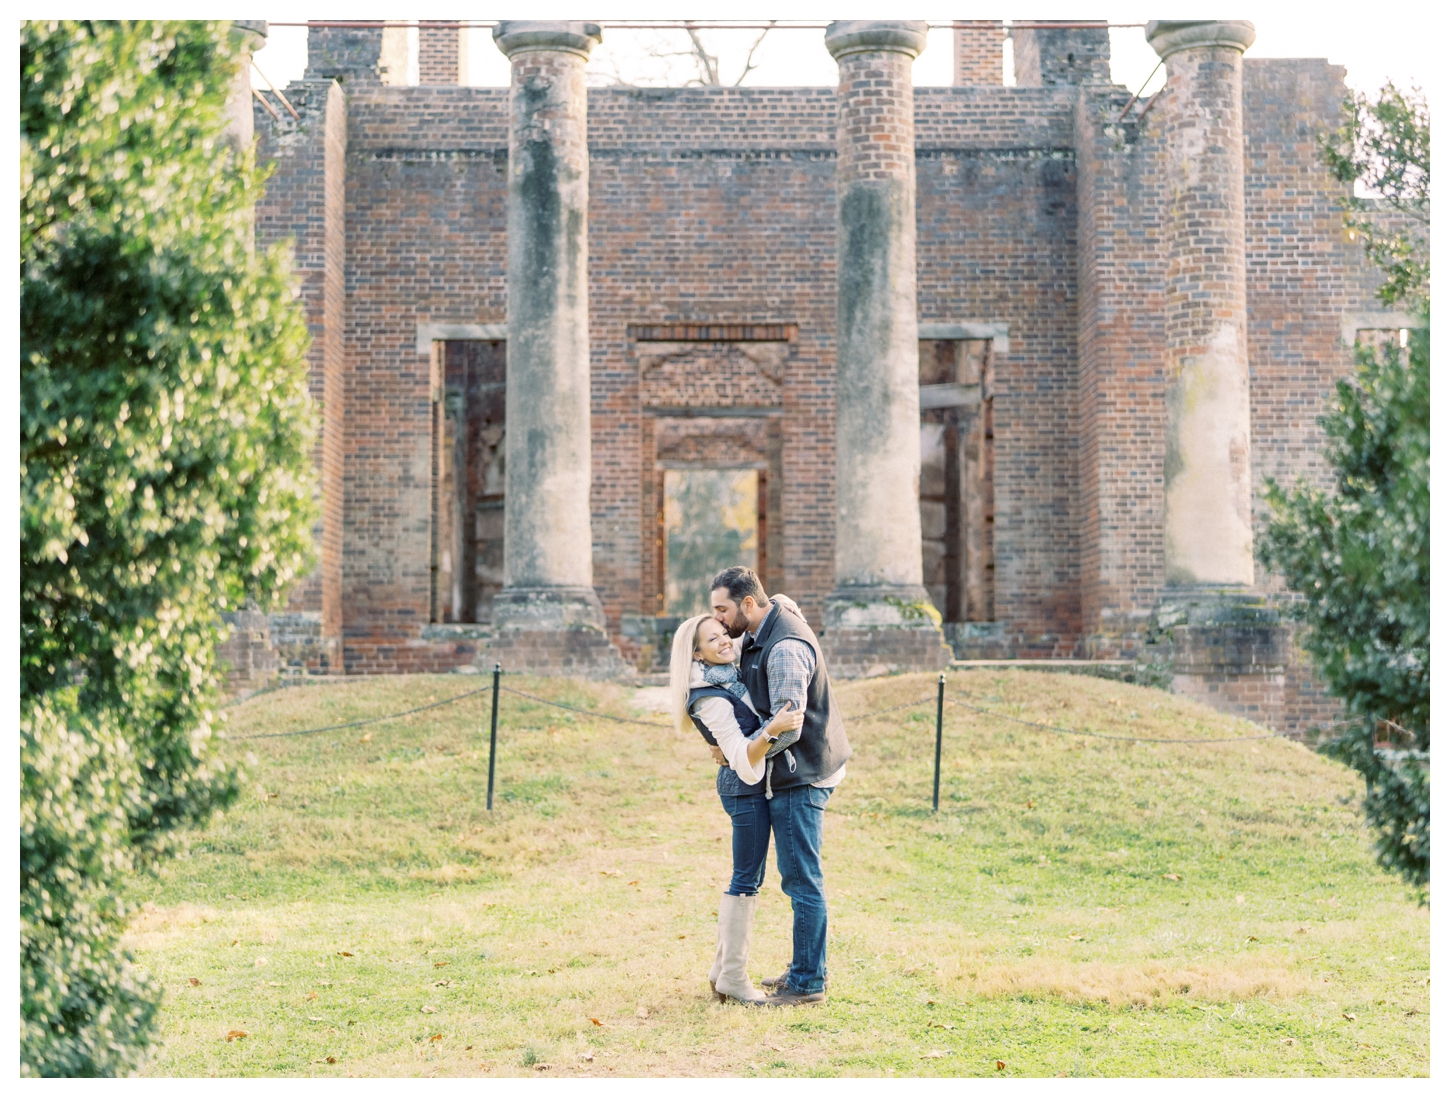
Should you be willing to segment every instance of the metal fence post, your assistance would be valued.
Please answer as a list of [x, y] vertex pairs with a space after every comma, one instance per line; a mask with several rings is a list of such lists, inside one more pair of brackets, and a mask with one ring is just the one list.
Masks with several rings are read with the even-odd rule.
[[942, 745], [943, 713], [945, 681], [945, 676], [942, 672], [939, 677], [937, 700], [935, 754], [933, 789], [933, 812], [938, 811], [939, 805], [940, 773]]
[[498, 722], [498, 713], [501, 671], [501, 664], [496, 661], [493, 678], [491, 724], [489, 750], [488, 776], [486, 806], [488, 811], [492, 811], [495, 779], [495, 756]]

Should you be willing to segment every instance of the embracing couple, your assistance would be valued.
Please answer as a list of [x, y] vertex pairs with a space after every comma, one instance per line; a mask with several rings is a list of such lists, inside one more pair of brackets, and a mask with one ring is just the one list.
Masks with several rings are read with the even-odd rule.
[[[716, 997], [764, 1007], [825, 1002], [827, 917], [821, 856], [825, 805], [843, 776], [851, 753], [817, 639], [794, 602], [783, 595], [768, 598], [754, 570], [732, 566], [711, 581], [710, 604], [714, 612], [686, 619], [675, 632], [670, 663], [671, 714], [680, 730], [696, 727], [710, 745], [718, 765], [717, 790], [732, 823], [733, 874], [720, 906], [716, 955], [708, 977]], [[792, 964], [780, 977], [761, 981], [768, 995], [752, 984], [747, 969], [751, 928], [773, 832], [782, 891], [791, 898], [794, 919]]]

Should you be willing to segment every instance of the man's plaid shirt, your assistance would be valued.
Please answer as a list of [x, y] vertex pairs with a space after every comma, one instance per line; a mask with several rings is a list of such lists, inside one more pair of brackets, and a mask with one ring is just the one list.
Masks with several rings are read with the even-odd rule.
[[[816, 669], [816, 657], [809, 643], [795, 638], [785, 638], [775, 644], [769, 655], [766, 669], [770, 696], [770, 713], [763, 715], [767, 721], [784, 708], [787, 702], [794, 702], [796, 711], [805, 712], [809, 683]], [[782, 733], [778, 742], [767, 752], [767, 758], [778, 754], [800, 739], [800, 729]], [[787, 613], [792, 611], [777, 603], [772, 613]], [[752, 643], [757, 635], [751, 634]]]

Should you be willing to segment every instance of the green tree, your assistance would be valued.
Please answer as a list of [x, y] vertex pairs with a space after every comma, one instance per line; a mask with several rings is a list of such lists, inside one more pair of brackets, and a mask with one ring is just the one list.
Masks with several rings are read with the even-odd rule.
[[1344, 701], [1349, 720], [1321, 748], [1357, 769], [1367, 782], [1364, 808], [1381, 864], [1424, 892], [1430, 876], [1429, 765], [1430, 736], [1429, 624], [1430, 540], [1429, 517], [1429, 116], [1424, 100], [1387, 85], [1376, 102], [1358, 94], [1346, 100], [1343, 126], [1323, 142], [1324, 159], [1340, 182], [1359, 185], [1378, 197], [1352, 196], [1344, 199], [1347, 225], [1364, 240], [1368, 256], [1386, 275], [1379, 297], [1388, 305], [1408, 309], [1417, 319], [1405, 338], [1359, 349], [1354, 376], [1340, 381], [1321, 424], [1328, 438], [1325, 454], [1334, 482], [1327, 492], [1300, 482], [1288, 490], [1270, 480], [1267, 495], [1271, 516], [1260, 544], [1264, 563], [1281, 570], [1300, 599], [1294, 610], [1307, 625], [1304, 646], [1331, 692]]
[[212, 759], [210, 740], [218, 717], [213, 661], [221, 613], [251, 598], [266, 606], [310, 561], [312, 409], [306, 387], [305, 332], [284, 253], [252, 254], [249, 210], [261, 190], [261, 172], [227, 140], [224, 106], [239, 56], [227, 23], [42, 22], [21, 25], [21, 668], [21, 1072], [27, 1075], [113, 1075], [134, 1072], [150, 1048], [160, 989], [118, 945], [128, 915], [121, 896], [129, 875], [163, 855], [179, 828], [207, 818], [235, 796], [240, 775]]

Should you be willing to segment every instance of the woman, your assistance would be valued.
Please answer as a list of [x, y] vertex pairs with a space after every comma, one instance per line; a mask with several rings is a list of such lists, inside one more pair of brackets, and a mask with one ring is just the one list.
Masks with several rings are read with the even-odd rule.
[[804, 713], [784, 710], [764, 725], [735, 669], [735, 647], [725, 628], [710, 615], [700, 615], [684, 621], [675, 633], [670, 664], [671, 711], [682, 732], [693, 726], [728, 760], [717, 773], [717, 791], [732, 822], [733, 877], [720, 905], [716, 955], [710, 971], [710, 984], [717, 997], [754, 1005], [765, 1004], [766, 996], [751, 983], [747, 970], [750, 933], [770, 840], [770, 824], [766, 796], [766, 755], [781, 736], [801, 728]]

